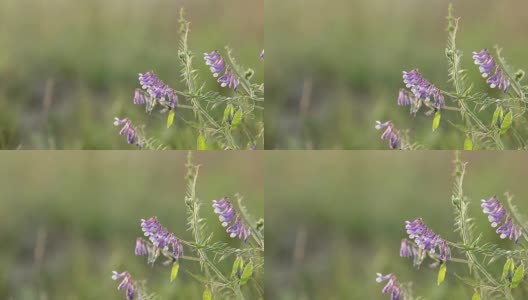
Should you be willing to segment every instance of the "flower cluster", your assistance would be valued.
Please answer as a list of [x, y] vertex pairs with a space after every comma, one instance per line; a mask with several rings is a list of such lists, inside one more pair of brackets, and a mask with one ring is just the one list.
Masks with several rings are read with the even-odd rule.
[[387, 121], [383, 123], [379, 121], [376, 121], [376, 126], [374, 127], [378, 130], [385, 128], [385, 131], [381, 134], [381, 139], [388, 139], [389, 141], [389, 147], [392, 149], [396, 149], [400, 140], [400, 136], [398, 132], [391, 121]]
[[218, 200], [213, 200], [213, 204], [214, 212], [219, 215], [219, 219], [222, 223], [222, 227], [226, 227], [235, 219], [234, 223], [231, 224], [226, 230], [227, 233], [229, 233], [231, 238], [237, 237], [247, 242], [248, 239], [251, 233], [250, 229], [243, 222], [241, 217], [237, 214], [235, 209], [232, 204], [227, 197], [223, 197], [222, 199]]
[[432, 98], [434, 98], [434, 107], [438, 110], [442, 108], [445, 104], [444, 97], [441, 91], [434, 85], [425, 79], [416, 68], [408, 72], [403, 71], [403, 80], [407, 88], [410, 88], [413, 93], [417, 98], [424, 99], [428, 101]]
[[140, 148], [141, 146], [141, 141], [138, 136], [138, 133], [136, 129], [129, 118], [120, 119], [116, 117], [114, 121], [114, 126], [119, 126], [123, 125], [122, 129], [119, 132], [120, 135], [126, 135], [127, 139], [128, 144], [137, 144]]
[[402, 299], [403, 293], [398, 282], [397, 281], [396, 276], [392, 273], [390, 273], [386, 275], [382, 275], [381, 273], [377, 273], [376, 282], [380, 283], [384, 281], [388, 280], [387, 284], [385, 286], [382, 290], [383, 293], [390, 293], [391, 297], [390, 299], [393, 300], [398, 300]]
[[515, 240], [516, 243], [518, 243], [522, 234], [522, 230], [520, 226], [513, 224], [511, 216], [506, 216], [506, 210], [495, 195], [487, 200], [481, 200], [481, 207], [483, 208], [483, 212], [488, 215], [488, 218], [491, 223], [491, 226], [495, 228], [506, 218], [504, 222], [501, 226], [497, 228], [496, 233], [499, 234], [501, 239], [505, 239], [506, 237], [511, 240]]
[[[120, 290], [126, 289], [126, 299], [130, 300], [134, 299], [137, 293], [137, 287], [131, 276], [127, 271], [120, 273], [113, 271], [112, 280], [117, 280], [122, 278], [122, 280], [117, 289]], [[139, 294], [138, 298], [141, 298], [141, 294]]]
[[406, 231], [410, 239], [415, 241], [419, 248], [423, 250], [428, 251], [434, 252], [437, 247], [439, 248], [439, 258], [442, 262], [446, 262], [450, 257], [450, 249], [448, 243], [444, 240], [437, 234], [425, 225], [425, 224], [421, 218], [419, 218], [413, 221], [406, 221], [405, 224]]
[[[141, 219], [141, 226], [142, 230], [152, 243], [156, 247], [168, 251], [170, 245], [172, 248], [172, 254], [175, 259], [178, 259], [183, 256], [183, 247], [180, 241], [171, 233], [164, 227], [159, 222], [156, 217], [152, 217], [146, 220]], [[138, 249], [137, 240], [136, 243], [136, 249], [138, 253], [144, 253], [143, 249]]]
[[141, 90], [136, 89], [134, 97], [134, 103], [139, 105], [145, 104], [146, 100], [150, 100], [151, 104], [156, 101], [163, 105], [166, 105], [168, 108], [173, 109], [177, 106], [178, 102], [178, 98], [175, 90], [171, 88], [158, 78], [153, 71], [149, 71], [144, 74], [139, 73], [139, 81], [141, 86], [147, 93], [147, 95], [143, 95]]
[[[492, 88], [497, 88], [501, 89], [505, 93], [507, 93], [510, 82], [507, 76], [506, 77], [501, 68], [496, 63], [494, 59], [491, 55], [487, 49], [483, 49], [477, 52], [473, 52], [473, 57], [475, 65], [479, 65], [479, 69], [483, 77], [485, 78], [491, 75], [486, 81], [490, 86]], [[494, 71], [493, 75], [490, 74]]]
[[[225, 61], [217, 50], [213, 50], [212, 52], [208, 53], [204, 53], [204, 58], [206, 65], [210, 66], [210, 69], [214, 77], [219, 77], [217, 81], [223, 87], [227, 87], [232, 88], [236, 91], [238, 90], [239, 80], [235, 73], [228, 67], [227, 68]], [[221, 77], [220, 75], [223, 71], [224, 73]]]

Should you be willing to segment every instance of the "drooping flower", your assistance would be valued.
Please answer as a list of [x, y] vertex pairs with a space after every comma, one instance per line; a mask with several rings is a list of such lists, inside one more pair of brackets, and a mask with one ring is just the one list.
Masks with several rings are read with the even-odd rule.
[[386, 275], [382, 275], [381, 273], [376, 273], [376, 282], [380, 283], [388, 280], [387, 284], [386, 284], [382, 290], [382, 293], [390, 293], [391, 297], [390, 299], [393, 300], [398, 300], [402, 299], [403, 292], [399, 285], [395, 276], [392, 272]]
[[[167, 105], [170, 109], [174, 109], [177, 106], [178, 102], [176, 91], [171, 88], [167, 85], [155, 75], [153, 71], [149, 71], [144, 74], [139, 73], [139, 82], [143, 89], [147, 91], [148, 95], [155, 100], [157, 100], [160, 104]], [[137, 103], [138, 104], [145, 104], [145, 98], [143, 103]], [[134, 103], [136, 103], [136, 98], [134, 96]], [[136, 92], [137, 95], [137, 89]]]
[[[490, 76], [486, 81], [490, 86], [492, 88], [497, 88], [502, 89], [504, 93], [508, 93], [507, 92], [510, 82], [508, 77], [504, 75], [503, 71], [486, 48], [485, 48], [477, 52], [473, 52], [474, 63], [479, 66], [479, 70], [484, 78]], [[492, 76], [492, 72], [494, 72]]]
[[401, 240], [400, 251], [400, 257], [411, 257], [414, 255], [412, 246], [407, 239], [403, 239]]
[[183, 248], [180, 240], [179, 240], [171, 233], [164, 227], [161, 224], [156, 217], [152, 217], [146, 220], [141, 219], [141, 226], [142, 230], [152, 243], [156, 247], [165, 250], [169, 250], [169, 246], [172, 247], [172, 253], [174, 258], [178, 259], [183, 256]]
[[120, 273], [113, 271], [112, 280], [117, 280], [122, 278], [122, 282], [118, 285], [117, 289], [120, 290], [126, 289], [126, 299], [128, 300], [132, 300], [135, 298], [137, 291], [137, 287], [131, 276], [127, 271]]
[[481, 202], [481, 206], [483, 209], [484, 214], [488, 214], [488, 218], [491, 223], [491, 227], [496, 227], [503, 221], [506, 211], [496, 196], [495, 195], [490, 198], [491, 199], [486, 200], [482, 199]]
[[508, 77], [504, 75], [502, 70], [498, 67], [497, 66], [496, 72], [490, 77], [485, 81], [490, 85], [491, 88], [496, 88], [496, 87], [500, 89], [505, 93], [507, 93], [509, 86], [510, 83]]
[[405, 225], [406, 231], [410, 239], [414, 240], [417, 246], [422, 250], [435, 252], [436, 247], [439, 247], [440, 253], [440, 259], [445, 262], [450, 258], [450, 251], [448, 243], [432, 230], [426, 226], [421, 218], [418, 218], [413, 221], [405, 221]]
[[522, 229], [520, 226], [516, 226], [513, 222], [511, 217], [507, 216], [505, 223], [498, 228], [497, 228], [496, 232], [499, 234], [501, 239], [503, 239], [507, 238], [511, 240], [513, 240], [517, 243], [518, 243], [522, 234]]
[[263, 62], [264, 58], [264, 49], [263, 49], [260, 55], [260, 58]]
[[407, 106], [411, 104], [411, 101], [410, 96], [406, 91], [405, 89], [401, 88], [399, 91], [397, 102], [399, 106]]
[[495, 61], [487, 49], [482, 49], [481, 51], [477, 52], [473, 52], [473, 57], [475, 65], [479, 65], [479, 69], [483, 77], [485, 78], [489, 76], [496, 66]]
[[[228, 87], [232, 88], [236, 91], [238, 90], [239, 80], [237, 76], [233, 72], [226, 64], [224, 60], [220, 54], [217, 50], [214, 50], [209, 53], [204, 53], [204, 58], [206, 65], [210, 66], [210, 70], [215, 78], [219, 77], [217, 81], [223, 87]], [[221, 77], [220, 75], [223, 71], [224, 73]]]
[[[219, 200], [213, 200], [213, 204], [214, 212], [219, 215], [219, 219], [223, 227], [227, 227], [226, 232], [229, 233], [230, 237], [233, 238], [237, 237], [246, 243], [251, 233], [250, 228], [246, 225], [244, 223], [239, 215], [237, 215], [236, 211], [232, 204], [227, 197], [224, 197]], [[235, 221], [230, 225], [230, 224], [234, 219]]]
[[145, 242], [142, 238], [137, 238], [136, 241], [135, 251], [135, 255], [140, 256], [146, 256], [148, 253], [147, 246]]
[[416, 97], [428, 100], [434, 97], [434, 105], [436, 109], [440, 109], [445, 105], [444, 97], [441, 91], [434, 85], [425, 79], [416, 68], [408, 72], [403, 71], [403, 80], [407, 88], [410, 88], [413, 93]]
[[142, 92], [141, 93], [141, 89], [136, 89], [134, 94], [133, 103], [136, 104], [141, 105], [145, 104], [145, 99]]
[[398, 132], [391, 121], [387, 121], [383, 123], [379, 121], [376, 121], [376, 126], [374, 127], [378, 130], [385, 128], [385, 131], [381, 134], [381, 139], [388, 139], [389, 141], [389, 147], [392, 149], [396, 149], [400, 141], [400, 137]]
[[122, 129], [119, 132], [120, 135], [126, 135], [127, 139], [128, 144], [136, 144], [139, 146], [141, 145], [141, 141], [138, 137], [136, 128], [133, 125], [130, 119], [128, 118], [120, 119], [116, 117], [114, 121], [114, 126], [119, 126], [123, 125]]

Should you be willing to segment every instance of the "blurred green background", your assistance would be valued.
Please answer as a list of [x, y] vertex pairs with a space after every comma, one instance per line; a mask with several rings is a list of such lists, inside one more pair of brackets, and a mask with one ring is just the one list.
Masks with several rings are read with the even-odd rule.
[[[142, 108], [132, 104], [134, 90], [138, 85], [138, 74], [153, 69], [161, 79], [175, 89], [181, 89], [178, 49], [178, 14], [181, 7], [185, 8], [191, 25], [190, 46], [196, 55], [195, 66], [200, 68], [199, 76], [211, 90], [231, 92], [220, 88], [203, 62], [202, 53], [217, 49], [222, 50], [227, 44], [234, 49], [234, 54], [242, 65], [255, 69], [255, 80], [263, 82], [263, 65], [257, 57], [264, 46], [263, 2], [235, 0], [222, 1], [206, 0], [112, 0], [71, 1], [65, 0], [4, 0], [0, 12], [0, 148], [45, 149], [133, 149], [112, 125], [114, 117], [128, 116], [137, 124], [145, 124], [147, 135], [160, 139], [169, 148], [196, 149], [196, 134], [178, 118], [171, 129], [166, 129], [166, 116], [157, 113], [147, 116]], [[186, 116], [190, 112], [180, 112]]]
[[[178, 280], [169, 284], [170, 268], [162, 266], [160, 260], [154, 268], [147, 266], [146, 258], [134, 256], [135, 238], [141, 236], [140, 219], [155, 216], [171, 231], [183, 238], [190, 239], [190, 233], [186, 231], [185, 197], [186, 151], [151, 153], [94, 151], [72, 152], [4, 152], [0, 157], [0, 189], [2, 193], [0, 204], [0, 299], [125, 299], [124, 292], [116, 290], [119, 283], [111, 280], [111, 270], [128, 270], [136, 280], [147, 280], [148, 291], [156, 293], [163, 299], [200, 299], [204, 287], [188, 275], [185, 270], [197, 271], [198, 265], [182, 261]], [[205, 203], [201, 210], [207, 225], [214, 234], [214, 240], [223, 240], [235, 247], [241, 243], [228, 237], [209, 204], [211, 200], [238, 192], [242, 194], [250, 212], [256, 217], [263, 217], [264, 209], [263, 178], [263, 151], [238, 151], [226, 153], [212, 152], [196, 153], [195, 162], [202, 165], [198, 181], [197, 196]], [[228, 265], [225, 272], [230, 272], [232, 265]]]
[[[423, 1], [419, 0], [336, 0], [332, 1], [298, 0], [266, 0], [265, 38], [268, 45], [266, 70], [267, 100], [265, 119], [267, 149], [388, 149], [387, 142], [379, 140], [380, 133], [374, 129], [375, 120], [393, 120], [398, 128], [409, 129], [411, 138], [433, 149], [461, 149], [465, 137], [446, 121], [459, 119], [459, 115], [443, 114], [440, 129], [431, 135], [432, 119], [421, 112], [414, 118], [409, 115], [408, 109], [396, 105], [399, 87], [403, 87], [402, 72], [417, 67], [427, 79], [442, 89], [450, 89], [451, 85], [447, 83], [447, 60], [445, 56], [448, 0]], [[528, 70], [527, 52], [528, 2], [521, 0], [500, 1], [486, 0], [453, 1], [456, 16], [461, 17], [457, 44], [464, 54], [462, 61], [477, 89], [499, 97], [500, 93], [487, 87], [471, 57], [471, 52], [499, 44], [504, 49], [503, 54], [511, 66]], [[484, 114], [486, 120], [492, 109]]]
[[[275, 151], [266, 153], [265, 171], [266, 215], [266, 235], [268, 247], [266, 251], [266, 296], [270, 299], [286, 300], [293, 299], [389, 299], [389, 295], [380, 293], [384, 285], [375, 282], [376, 272], [386, 274], [394, 271], [400, 282], [413, 282], [414, 295], [430, 299], [470, 299], [473, 291], [455, 279], [453, 272], [462, 275], [467, 274], [465, 266], [449, 263], [447, 279], [439, 288], [436, 283], [437, 269], [429, 269], [427, 260], [419, 270], [413, 268], [411, 260], [399, 257], [400, 240], [405, 237], [404, 221], [422, 217], [428, 226], [445, 239], [459, 241], [459, 236], [454, 231], [451, 197], [454, 152], [446, 151], [391, 152], [387, 151]], [[528, 163], [528, 156], [522, 152], [497, 152], [463, 152], [462, 157], [468, 164], [464, 191], [471, 201], [470, 216], [474, 218], [477, 230], [483, 234], [482, 241], [497, 243], [507, 249], [513, 249], [513, 242], [499, 239], [480, 208], [480, 200], [495, 195], [505, 201], [504, 192], [515, 194], [514, 203], [528, 216], [528, 186], [526, 182], [528, 169], [518, 167]], [[527, 299], [528, 289], [523, 283], [515, 294], [517, 299]], [[490, 266], [498, 277], [501, 273], [503, 260]], [[460, 253], [453, 251], [453, 256], [460, 257]]]

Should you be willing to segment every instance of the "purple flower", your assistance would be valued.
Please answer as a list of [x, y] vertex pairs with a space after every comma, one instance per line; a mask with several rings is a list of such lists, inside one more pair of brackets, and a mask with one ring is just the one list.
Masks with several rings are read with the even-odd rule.
[[[236, 211], [231, 203], [227, 197], [223, 197], [222, 199], [218, 200], [213, 200], [213, 204], [214, 212], [219, 215], [219, 219], [223, 227], [229, 226], [226, 230], [227, 233], [229, 233], [231, 238], [238, 237], [246, 243], [251, 233], [250, 229], [243, 222], [241, 217], [237, 215]], [[230, 225], [230, 224], [235, 218], [235, 222]]]
[[126, 289], [126, 299], [131, 300], [133, 300], [135, 296], [137, 291], [137, 287], [131, 276], [127, 271], [120, 273], [113, 271], [112, 280], [117, 280], [122, 278], [122, 280], [117, 289], [120, 290]]
[[148, 92], [152, 97], [157, 98], [162, 98], [170, 88], [162, 81], [155, 75], [153, 71], [149, 71], [144, 74], [139, 73], [139, 81], [142, 88]]
[[391, 121], [387, 121], [383, 123], [379, 121], [376, 121], [376, 126], [374, 127], [378, 130], [385, 128], [385, 131], [381, 134], [381, 139], [388, 139], [389, 141], [389, 145], [391, 149], [396, 149], [400, 140], [400, 137], [398, 132], [394, 127], [393, 123]]
[[135, 104], [141, 105], [145, 104], [145, 99], [143, 94], [141, 90], [142, 89], [136, 89], [135, 92], [133, 100], [134, 105]]
[[260, 55], [260, 58], [263, 62], [264, 60], [264, 49], [263, 49]]
[[204, 57], [206, 65], [210, 66], [210, 69], [213, 74], [215, 78], [219, 76], [219, 75], [225, 68], [225, 63], [219, 52], [216, 50], [211, 51], [213, 52], [208, 53], [204, 53]]
[[116, 117], [114, 122], [114, 126], [119, 126], [123, 125], [122, 129], [119, 132], [120, 135], [126, 135], [127, 137], [127, 141], [130, 145], [135, 143], [139, 146], [141, 143], [138, 137], [136, 128], [133, 126], [131, 120], [127, 118], [121, 119], [120, 119]]
[[418, 69], [414, 69], [408, 72], [403, 71], [403, 80], [407, 88], [410, 88], [413, 93], [416, 97], [421, 98], [428, 100], [434, 97], [434, 105], [436, 109], [440, 109], [445, 105], [444, 97], [440, 90], [435, 86], [428, 81], [419, 73]]
[[[491, 75], [487, 80], [486, 81], [490, 86], [492, 88], [497, 88], [502, 89], [504, 93], [508, 93], [507, 92], [510, 82], [508, 77], [504, 75], [499, 65], [497, 65], [494, 59], [491, 55], [487, 49], [483, 49], [478, 52], [473, 52], [473, 57], [475, 64], [479, 65], [479, 69], [483, 77], [485, 78]], [[494, 72], [493, 76], [490, 74]]]
[[406, 91], [405, 89], [401, 88], [399, 91], [397, 102], [399, 106], [407, 106], [411, 104], [411, 101], [410, 96]]
[[491, 88], [496, 88], [496, 87], [500, 89], [506, 94], [510, 83], [508, 77], [503, 74], [502, 70], [498, 67], [497, 66], [496, 72], [490, 77], [485, 81], [490, 85]]
[[[210, 66], [210, 70], [215, 78], [219, 77], [217, 81], [223, 87], [228, 87], [232, 88], [236, 91], [238, 90], [239, 80], [238, 78], [228, 66], [227, 68], [225, 61], [217, 50], [213, 50], [212, 52], [208, 53], [204, 53], [204, 58], [206, 65]], [[223, 71], [224, 73], [221, 77], [220, 75]]]
[[495, 195], [490, 198], [491, 199], [485, 200], [481, 200], [481, 206], [483, 209], [484, 214], [488, 214], [488, 218], [491, 223], [491, 227], [496, 227], [501, 223], [504, 218], [506, 211], [496, 196]]
[[403, 239], [401, 240], [400, 251], [400, 257], [413, 257], [414, 255], [413, 247], [407, 239]]
[[145, 256], [148, 254], [146, 242], [141, 238], [137, 238], [136, 241], [135, 251], [135, 255], [140, 256]]
[[181, 242], [171, 233], [164, 227], [159, 222], [156, 217], [152, 217], [146, 220], [141, 219], [141, 227], [143, 232], [145, 236], [147, 236], [154, 246], [164, 250], [168, 250], [170, 245], [172, 248], [172, 253], [175, 259], [179, 259], [183, 254], [183, 248]]
[[513, 224], [511, 217], [507, 216], [505, 223], [498, 228], [497, 228], [496, 232], [499, 234], [501, 239], [505, 239], [506, 237], [511, 240], [515, 240], [516, 243], [518, 243], [522, 234], [522, 230], [520, 226], [517, 226]]
[[376, 282], [380, 283], [387, 280], [389, 281], [387, 283], [382, 290], [382, 293], [390, 293], [391, 295], [391, 300], [400, 300], [403, 294], [398, 282], [394, 274], [390, 273], [386, 275], [382, 275], [381, 273], [376, 273]]
[[440, 253], [440, 259], [445, 262], [450, 258], [450, 250], [447, 242], [444, 240], [437, 234], [425, 225], [425, 224], [421, 218], [419, 218], [412, 221], [405, 221], [405, 225], [406, 231], [410, 239], [414, 239], [415, 242], [420, 249], [434, 252], [437, 246], [439, 247]]
[[482, 78], [483, 76], [485, 78], [489, 76], [495, 67], [495, 62], [493, 58], [487, 49], [482, 49], [481, 51], [477, 52], [473, 52], [473, 56], [474, 62], [475, 64], [479, 65], [479, 69], [482, 74]]

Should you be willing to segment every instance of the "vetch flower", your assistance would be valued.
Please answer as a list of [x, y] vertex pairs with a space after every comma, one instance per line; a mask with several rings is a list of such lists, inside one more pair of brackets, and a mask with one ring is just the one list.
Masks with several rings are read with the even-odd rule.
[[[223, 87], [228, 87], [232, 88], [236, 91], [238, 90], [239, 80], [232, 70], [227, 66], [224, 60], [220, 54], [217, 50], [214, 50], [209, 53], [204, 53], [204, 58], [206, 65], [210, 66], [210, 70], [215, 78], [219, 77], [217, 81]], [[223, 71], [224, 73], [221, 77], [220, 75]]]
[[260, 58], [263, 62], [264, 58], [264, 49], [263, 49], [260, 55]]
[[387, 284], [386, 284], [382, 290], [382, 293], [390, 293], [391, 295], [391, 300], [398, 300], [402, 299], [402, 294], [403, 294], [398, 282], [394, 274], [390, 273], [386, 275], [382, 275], [381, 273], [376, 273], [376, 282], [380, 283], [388, 280]]
[[496, 232], [499, 234], [501, 239], [503, 239], [507, 238], [511, 240], [515, 240], [516, 243], [518, 243], [522, 234], [522, 230], [520, 226], [513, 225], [512, 218], [508, 216], [506, 219], [505, 223], [498, 228], [497, 228]]
[[496, 227], [503, 221], [506, 211], [496, 196], [495, 195], [490, 198], [491, 199], [486, 200], [482, 199], [481, 202], [481, 206], [483, 209], [484, 214], [488, 214], [488, 218], [491, 223], [491, 227]]
[[142, 230], [152, 243], [156, 247], [168, 251], [170, 245], [172, 248], [172, 253], [174, 258], [178, 259], [183, 256], [183, 248], [180, 240], [179, 240], [171, 233], [164, 227], [159, 222], [156, 217], [152, 217], [146, 220], [141, 219], [141, 226]]
[[[509, 78], [505, 76], [500, 66], [496, 63], [494, 59], [488, 50], [485, 48], [477, 52], [473, 52], [474, 63], [479, 66], [479, 70], [484, 78], [485, 78], [491, 75], [486, 81], [490, 86], [492, 88], [497, 88], [501, 89], [506, 94], [510, 83]], [[490, 74], [494, 71], [493, 75]]]
[[475, 65], [479, 65], [479, 69], [483, 77], [485, 78], [489, 76], [496, 66], [495, 61], [487, 49], [482, 49], [481, 51], [477, 52], [473, 52], [473, 57]]
[[401, 88], [399, 91], [397, 102], [399, 106], [407, 106], [411, 104], [411, 101], [410, 96], [406, 91], [405, 89]]
[[385, 128], [385, 131], [381, 134], [381, 139], [388, 139], [389, 141], [389, 147], [392, 149], [396, 149], [400, 141], [400, 137], [398, 132], [394, 127], [393, 123], [391, 121], [387, 121], [383, 123], [379, 121], [376, 121], [376, 126], [374, 127], [378, 130]]
[[136, 240], [135, 255], [140, 256], [146, 256], [148, 253], [147, 246], [145, 242], [142, 238], [137, 238]]
[[409, 241], [407, 239], [403, 239], [401, 240], [400, 249], [400, 257], [412, 257], [414, 254], [413, 248]]
[[[174, 109], [177, 105], [178, 101], [176, 91], [171, 88], [167, 85], [155, 75], [153, 71], [149, 71], [144, 74], [139, 73], [139, 80], [140, 84], [144, 90], [146, 90], [150, 97], [156, 99], [160, 104], [167, 105], [170, 109]], [[145, 101], [142, 103], [136, 103], [136, 97], [134, 97], [134, 103], [139, 104], [145, 103]], [[136, 92], [137, 95], [137, 89]]]
[[[223, 227], [227, 227], [226, 232], [229, 233], [230, 237], [233, 238], [237, 237], [246, 243], [251, 233], [251, 232], [249, 227], [243, 223], [242, 219], [236, 212], [232, 204], [227, 197], [224, 197], [219, 200], [214, 200], [212, 205], [215, 213], [219, 215], [219, 219]], [[230, 224], [234, 219], [235, 221], [230, 225]]]
[[440, 109], [445, 105], [444, 97], [440, 90], [434, 85], [425, 79], [416, 68], [408, 72], [403, 71], [403, 80], [407, 88], [410, 88], [413, 93], [416, 97], [425, 99], [428, 101], [432, 98], [434, 98], [434, 105], [436, 109]]
[[116, 289], [121, 290], [125, 289], [126, 291], [126, 299], [130, 300], [134, 300], [137, 291], [137, 287], [131, 276], [127, 271], [120, 273], [113, 271], [112, 280], [117, 280], [122, 279], [121, 283], [120, 283]]
[[142, 89], [136, 89], [134, 94], [133, 103], [136, 104], [141, 105], [145, 104], [145, 99], [143, 94], [141, 90]]
[[133, 126], [131, 120], [128, 118], [120, 119], [116, 117], [114, 121], [114, 126], [119, 126], [123, 125], [122, 129], [119, 132], [120, 135], [126, 135], [127, 139], [128, 144], [134, 144], [136, 143], [140, 147], [141, 143], [138, 137], [136, 128]]
[[450, 251], [448, 243], [432, 230], [426, 226], [421, 218], [418, 218], [413, 221], [405, 221], [405, 225], [406, 231], [410, 239], [414, 240], [418, 247], [423, 250], [428, 251], [435, 252], [436, 247], [439, 247], [440, 254], [439, 258], [445, 263], [450, 257]]

